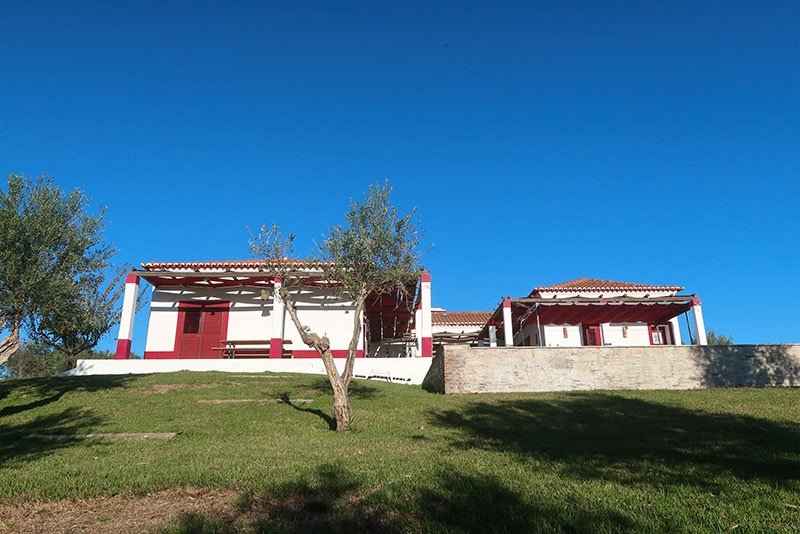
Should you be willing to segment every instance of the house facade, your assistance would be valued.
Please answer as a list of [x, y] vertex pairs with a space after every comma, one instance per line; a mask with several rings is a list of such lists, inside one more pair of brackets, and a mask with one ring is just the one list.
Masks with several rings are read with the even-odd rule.
[[116, 358], [125, 360], [129, 357], [138, 286], [144, 281], [152, 286], [144, 359], [210, 359], [230, 357], [318, 358], [317, 352], [304, 344], [281, 299], [278, 289], [281, 284], [290, 283], [292, 299], [302, 325], [318, 335], [328, 337], [334, 358], [346, 357], [355, 321], [361, 322], [363, 328], [358, 342], [357, 357], [383, 355], [398, 339], [404, 342], [407, 356], [431, 356], [431, 277], [426, 271], [418, 282], [402, 290], [369, 296], [363, 312], [356, 318], [356, 305], [341, 289], [335, 280], [325, 279], [325, 263], [284, 259], [280, 272], [290, 280], [275, 278], [273, 266], [261, 260], [214, 262], [154, 262], [142, 264], [142, 269], [131, 273], [127, 278]]
[[[700, 300], [694, 295], [678, 295], [684, 287], [641, 284], [584, 278], [556, 285], [536, 287], [526, 298], [504, 298], [481, 331], [479, 338], [491, 346], [536, 346], [559, 347], [597, 346], [644, 346], [657, 345], [706, 344], [706, 336]], [[684, 315], [691, 340], [682, 339], [679, 319]]]

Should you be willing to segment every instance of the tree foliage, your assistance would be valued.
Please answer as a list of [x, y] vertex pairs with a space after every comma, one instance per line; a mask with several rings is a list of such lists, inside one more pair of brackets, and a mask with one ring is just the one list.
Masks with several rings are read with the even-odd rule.
[[389, 291], [406, 292], [418, 277], [421, 269], [420, 234], [414, 210], [402, 216], [390, 201], [391, 188], [388, 182], [371, 185], [362, 202], [351, 200], [349, 209], [345, 216], [346, 224], [330, 227], [328, 235], [311, 259], [316, 260], [324, 272], [324, 279], [352, 300], [355, 306], [353, 330], [343, 371], [339, 373], [333, 361], [329, 339], [313, 332], [300, 321], [293, 299], [304, 283], [304, 274], [297, 269], [297, 261], [292, 261], [294, 234], [284, 237], [278, 226], [262, 227], [261, 232], [251, 238], [250, 247], [254, 255], [266, 259], [274, 275], [281, 280], [279, 296], [285, 304], [291, 320], [306, 345], [316, 350], [323, 361], [335, 397], [332, 412], [337, 431], [348, 430], [352, 416], [348, 396], [356, 353], [363, 328], [365, 303], [368, 296]]
[[115, 306], [123, 290], [116, 278], [107, 278], [107, 273], [116, 249], [104, 239], [105, 207], [95, 214], [89, 211], [90, 199], [79, 189], [67, 193], [54, 184], [51, 177], [42, 176], [35, 180], [11, 174], [7, 181], [7, 192], [0, 191], [0, 329], [8, 329], [10, 333], [0, 350], [0, 364], [18, 348], [21, 331], [37, 342], [46, 343], [61, 352], [72, 362], [79, 352], [92, 348], [103, 334], [109, 330], [118, 314]]
[[733, 338], [716, 332], [711, 328], [707, 333], [707, 345], [718, 345], [729, 346], [734, 344]]

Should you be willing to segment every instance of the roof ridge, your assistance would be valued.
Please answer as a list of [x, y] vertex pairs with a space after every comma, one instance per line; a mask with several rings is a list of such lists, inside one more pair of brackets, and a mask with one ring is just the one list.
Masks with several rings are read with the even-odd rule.
[[531, 294], [543, 291], [552, 291], [589, 290], [621, 290], [638, 291], [655, 290], [682, 291], [684, 288], [680, 286], [670, 285], [645, 284], [584, 277], [557, 284], [535, 287]]

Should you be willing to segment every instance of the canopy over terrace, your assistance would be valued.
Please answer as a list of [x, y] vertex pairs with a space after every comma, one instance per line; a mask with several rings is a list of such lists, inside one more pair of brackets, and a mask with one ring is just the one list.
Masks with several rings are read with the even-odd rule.
[[[273, 306], [283, 306], [276, 299], [275, 285], [282, 282], [274, 276], [277, 271], [301, 292], [304, 287], [340, 287], [340, 282], [327, 278], [325, 269], [332, 264], [319, 261], [285, 259], [278, 265], [274, 262], [259, 260], [248, 260], [201, 262], [151, 262], [142, 264], [142, 269], [133, 271], [128, 274], [116, 358], [129, 358], [137, 286], [141, 278], [147, 280], [154, 288], [181, 289], [201, 288], [219, 290], [219, 299], [224, 299], [226, 293], [241, 290], [260, 290], [262, 298], [273, 300]], [[406, 287], [383, 293], [376, 293], [367, 298], [364, 315], [365, 346], [372, 342], [402, 338], [411, 338], [412, 329], [416, 328], [418, 338], [422, 338], [426, 317], [430, 331], [430, 275], [425, 272], [421, 277], [421, 283], [412, 282]], [[419, 313], [426, 308], [428, 313]]]
[[506, 296], [479, 333], [478, 339], [491, 339], [490, 329], [495, 328], [503, 331], [507, 346], [512, 346], [514, 333], [526, 324], [543, 325], [577, 325], [611, 323], [635, 323], [658, 324], [665, 323], [691, 310], [695, 314], [696, 331], [703, 331], [702, 337], [698, 336], [699, 344], [705, 344], [705, 335], [699, 308], [701, 303], [695, 294], [685, 296], [633, 297], [626, 296], [610, 297], [564, 297], [554, 298], [532, 297], [512, 299]]

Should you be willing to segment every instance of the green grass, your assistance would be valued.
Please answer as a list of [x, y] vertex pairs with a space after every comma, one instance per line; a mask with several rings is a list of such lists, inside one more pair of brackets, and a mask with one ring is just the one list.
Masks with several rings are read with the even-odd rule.
[[[7, 380], [0, 382], [0, 499], [15, 502], [30, 499], [80, 498], [118, 494], [140, 495], [176, 486], [231, 487], [239, 491], [240, 518], [185, 516], [169, 527], [176, 532], [275, 531], [613, 531], [800, 531], [800, 389], [730, 389], [671, 392], [603, 392], [459, 396], [435, 395], [414, 387], [356, 380], [351, 395], [357, 430], [340, 436], [329, 429], [330, 394], [324, 377], [289, 375], [237, 375], [187, 372], [161, 375]], [[25, 435], [95, 432], [178, 432], [170, 441], [92, 439], [76, 441], [22, 439]], [[198, 404], [198, 399], [281, 399], [313, 399], [312, 404]]]

